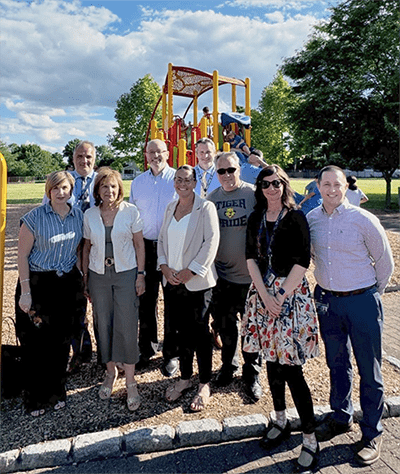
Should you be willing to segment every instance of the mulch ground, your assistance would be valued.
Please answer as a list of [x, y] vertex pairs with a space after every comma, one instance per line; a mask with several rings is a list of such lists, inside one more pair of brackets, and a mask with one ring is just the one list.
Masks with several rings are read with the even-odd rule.
[[[110, 401], [103, 402], [98, 397], [98, 390], [105, 374], [96, 363], [96, 352], [91, 363], [83, 366], [80, 372], [69, 377], [67, 385], [68, 394], [67, 407], [57, 412], [49, 409], [42, 417], [34, 418], [25, 412], [21, 397], [1, 400], [2, 433], [0, 452], [48, 440], [67, 438], [80, 434], [99, 431], [111, 428], [119, 428], [124, 431], [129, 428], [167, 424], [174, 427], [182, 421], [197, 419], [213, 418], [221, 421], [227, 417], [258, 413], [269, 415], [273, 408], [265, 370], [261, 373], [261, 380], [264, 390], [264, 397], [254, 405], [245, 392], [239, 375], [229, 387], [223, 388], [212, 387], [212, 396], [210, 404], [203, 412], [194, 414], [189, 411], [190, 403], [196, 392], [194, 388], [185, 393], [181, 399], [171, 404], [165, 400], [164, 395], [166, 389], [172, 381], [162, 376], [160, 369], [162, 361], [160, 352], [151, 361], [149, 369], [136, 375], [142, 402], [138, 412], [130, 413], [126, 407], [126, 395], [124, 375], [120, 374]], [[17, 245], [19, 218], [34, 205], [12, 205], [8, 207], [7, 220], [6, 247], [3, 313], [5, 317], [14, 317], [14, 294], [17, 277]], [[313, 398], [315, 405], [329, 405], [329, 375], [324, 359], [324, 347], [320, 343], [320, 357], [310, 361], [305, 365], [304, 370]], [[383, 373], [386, 397], [400, 396], [400, 371], [385, 361], [383, 365]], [[400, 244], [399, 233], [387, 232], [395, 258], [396, 270], [391, 282], [393, 286], [400, 285]], [[2, 343], [16, 343], [11, 324], [2, 324]], [[221, 365], [220, 352], [215, 349], [213, 357], [213, 370], [216, 374]], [[159, 302], [160, 341], [162, 339], [162, 298]], [[358, 401], [358, 374], [354, 386], [353, 400]], [[287, 398], [288, 407], [293, 407], [293, 402], [288, 391]], [[311, 271], [308, 272], [310, 283], [315, 283]], [[199, 382], [194, 376], [195, 386]]]

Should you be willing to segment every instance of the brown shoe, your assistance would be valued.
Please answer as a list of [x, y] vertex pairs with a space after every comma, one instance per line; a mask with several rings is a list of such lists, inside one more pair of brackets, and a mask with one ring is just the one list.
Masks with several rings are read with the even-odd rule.
[[362, 465], [366, 466], [372, 464], [380, 458], [380, 452], [382, 441], [382, 435], [371, 440], [362, 440], [362, 446], [356, 455], [356, 460]]

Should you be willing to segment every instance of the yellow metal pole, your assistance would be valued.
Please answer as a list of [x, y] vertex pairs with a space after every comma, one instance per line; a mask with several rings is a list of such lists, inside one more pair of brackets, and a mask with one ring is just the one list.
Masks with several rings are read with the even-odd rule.
[[4, 278], [4, 266], [5, 244], [6, 215], [7, 199], [7, 165], [4, 157], [0, 152], [0, 349], [1, 347], [2, 321], [3, 319], [3, 300]]
[[229, 152], [230, 150], [230, 144], [228, 142], [224, 142], [223, 145], [223, 152]]
[[182, 139], [180, 139], [178, 143], [178, 166], [182, 166], [182, 165], [186, 164], [187, 160], [186, 155], [187, 149], [186, 144], [186, 140]]
[[[245, 111], [246, 115], [251, 116], [251, 111], [250, 90], [250, 79], [246, 77], [245, 82]], [[250, 129], [246, 129], [245, 132], [245, 141], [250, 148], [251, 144], [251, 136]]]
[[193, 107], [193, 126], [196, 127], [197, 127], [198, 123], [198, 98], [196, 90], [194, 94]]
[[207, 137], [207, 121], [206, 117], [203, 116], [200, 121], [200, 130], [201, 138], [203, 138]]
[[219, 75], [217, 70], [214, 70], [213, 73], [213, 140], [217, 151], [219, 148], [219, 135], [218, 112], [218, 95]]
[[166, 119], [167, 117], [167, 100], [165, 88], [163, 85], [162, 100], [162, 128], [166, 133], [167, 127]]
[[155, 139], [157, 135], [157, 122], [154, 118], [151, 122], [151, 140]]
[[168, 129], [172, 129], [171, 128], [173, 124], [173, 86], [172, 67], [172, 63], [169, 63], [168, 66]]

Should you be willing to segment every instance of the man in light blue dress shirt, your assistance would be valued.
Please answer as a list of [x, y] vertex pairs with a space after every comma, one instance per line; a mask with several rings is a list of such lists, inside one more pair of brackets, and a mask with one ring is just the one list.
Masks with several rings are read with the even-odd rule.
[[344, 171], [335, 166], [327, 166], [321, 170], [318, 176], [318, 186], [324, 203], [306, 214], [310, 229], [316, 281], [315, 297], [321, 334], [325, 344], [327, 364], [330, 370], [331, 393], [330, 398], [331, 411], [316, 430], [317, 440], [325, 441], [352, 429], [354, 411], [351, 398], [353, 379], [351, 360], [352, 350], [356, 359], [360, 378], [360, 403], [363, 414], [359, 423], [363, 436], [356, 448], [356, 460], [362, 465], [369, 465], [379, 459], [383, 428], [381, 422], [384, 403], [384, 393], [381, 369], [382, 357], [383, 308], [381, 298], [394, 268], [393, 258], [386, 234], [377, 217], [365, 210], [350, 204], [346, 197], [347, 183]]
[[[140, 359], [136, 367], [137, 371], [148, 367], [150, 359], [156, 352], [158, 346], [157, 327], [157, 301], [162, 274], [157, 269], [157, 241], [163, 220], [166, 207], [170, 201], [177, 198], [174, 188], [175, 169], [171, 168], [167, 162], [169, 154], [166, 144], [161, 140], [156, 139], [148, 142], [145, 153], [149, 169], [137, 177], [132, 182], [129, 201], [137, 206], [144, 224], [143, 233], [146, 259], [145, 264], [145, 276], [146, 292], [140, 297], [139, 316], [139, 339]], [[176, 373], [178, 368], [177, 349], [174, 336], [169, 330], [169, 320], [168, 315], [164, 313], [164, 334], [163, 353], [164, 361], [162, 371], [165, 376], [172, 376]]]
[[196, 173], [197, 183], [194, 191], [201, 196], [200, 197], [204, 198], [215, 189], [220, 186], [214, 163], [214, 158], [216, 154], [215, 143], [209, 138], [201, 138], [196, 142], [195, 147], [196, 155], [198, 162], [194, 169]]

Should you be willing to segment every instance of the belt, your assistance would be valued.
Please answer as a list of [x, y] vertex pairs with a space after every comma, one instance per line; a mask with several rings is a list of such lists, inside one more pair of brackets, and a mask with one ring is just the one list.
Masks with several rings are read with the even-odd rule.
[[148, 245], [152, 245], [155, 249], [157, 249], [158, 241], [159, 240], [156, 240], [144, 239], [146, 245], [147, 242]]
[[105, 265], [106, 267], [110, 267], [115, 264], [114, 258], [110, 257], [106, 257], [108, 258], [105, 258]]
[[342, 291], [344, 292], [338, 291], [334, 291], [323, 289], [321, 286], [322, 291], [336, 297], [344, 297], [357, 295], [361, 294], [374, 287], [376, 285], [372, 285], [372, 286], [364, 288], [354, 290], [350, 291]]

